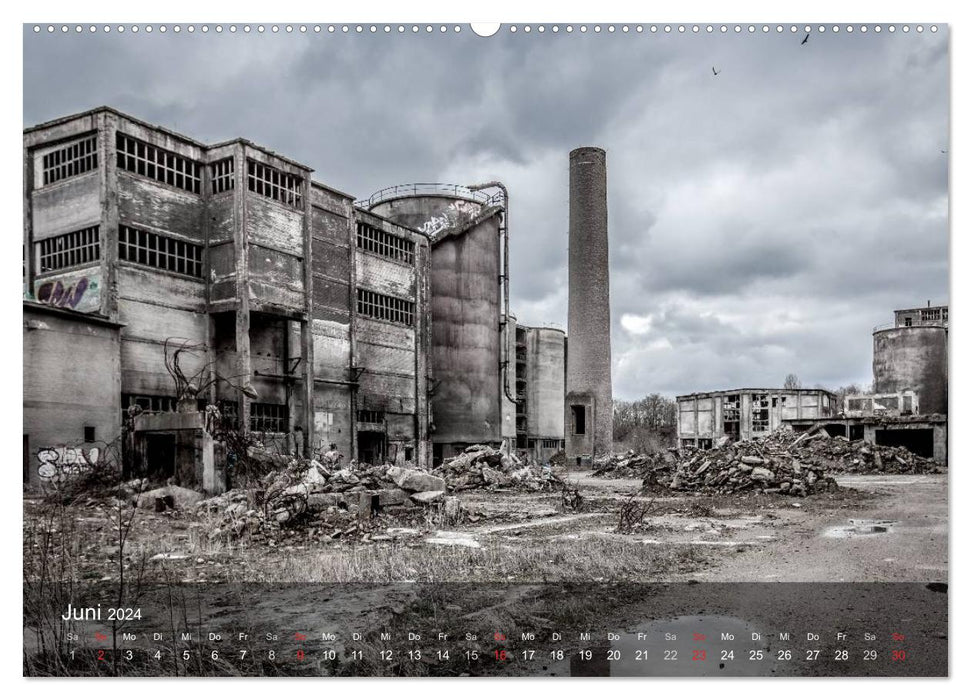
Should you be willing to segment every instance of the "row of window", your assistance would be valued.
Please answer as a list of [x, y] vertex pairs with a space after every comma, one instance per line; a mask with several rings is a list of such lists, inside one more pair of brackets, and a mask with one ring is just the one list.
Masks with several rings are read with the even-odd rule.
[[365, 423], [384, 423], [384, 414], [382, 411], [372, 410], [359, 410], [357, 413], [357, 421]]
[[[122, 169], [199, 195], [202, 189], [201, 164], [194, 160], [116, 131], [117, 167]], [[98, 168], [97, 136], [92, 136], [66, 145], [42, 156], [43, 185], [48, 185]], [[247, 160], [248, 190], [298, 209], [303, 207], [303, 178], [252, 160]], [[213, 195], [235, 189], [235, 162], [232, 156], [210, 164]], [[406, 254], [388, 252], [391, 257]]]
[[[287, 404], [250, 403], [250, 430], [255, 432], [276, 433], [285, 433], [289, 431], [289, 416]], [[146, 413], [169, 413], [177, 411], [177, 399], [173, 396], [154, 396], [122, 393], [122, 404], [123, 420], [130, 406], [136, 406]], [[238, 405], [236, 401], [219, 401], [218, 407], [221, 414], [223, 427], [234, 430], [238, 425]], [[203, 398], [197, 401], [198, 410], [205, 411], [206, 402]]]
[[383, 294], [369, 290], [357, 288], [357, 312], [362, 315], [381, 320], [404, 324], [410, 326], [414, 326], [414, 302]]
[[[289, 412], [287, 404], [277, 404], [253, 402], [250, 406], [250, 430], [254, 432], [271, 433], [289, 433]], [[239, 422], [238, 403], [234, 401], [223, 400], [218, 403], [223, 428], [231, 430], [239, 429]]]
[[117, 167], [198, 195], [201, 190], [201, 165], [193, 160], [126, 135], [118, 131], [116, 135], [117, 159]]
[[289, 433], [289, 419], [288, 406], [284, 404], [256, 403], [250, 403], [250, 430], [255, 432], [274, 433]]
[[235, 189], [235, 162], [232, 156], [210, 164], [211, 184], [213, 194], [217, 194]]
[[98, 168], [97, 136], [91, 136], [61, 147], [44, 155], [42, 159], [42, 168], [43, 184], [48, 185]]
[[360, 221], [357, 225], [357, 247], [370, 252], [410, 264], [414, 264], [414, 242], [382, 230]]
[[140, 264], [159, 269], [202, 278], [202, 265], [203, 248], [199, 245], [122, 225], [119, 229], [119, 259]]
[[43, 273], [56, 270], [90, 263], [100, 260], [100, 237], [99, 226], [91, 227], [42, 240], [38, 244], [39, 273]]
[[247, 185], [249, 190], [297, 209], [301, 209], [303, 200], [302, 190], [303, 184], [303, 178], [293, 174], [285, 173], [273, 167], [251, 160], [247, 160]]

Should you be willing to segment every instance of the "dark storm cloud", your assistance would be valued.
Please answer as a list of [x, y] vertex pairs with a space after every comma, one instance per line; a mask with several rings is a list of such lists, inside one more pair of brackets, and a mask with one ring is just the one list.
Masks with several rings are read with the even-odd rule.
[[872, 326], [890, 319], [891, 309], [948, 299], [948, 252], [948, 59], [946, 34], [814, 34], [805, 46], [801, 34], [599, 35], [439, 35], [167, 35], [51, 36], [25, 31], [24, 125], [106, 104], [207, 142], [243, 136], [314, 167], [316, 179], [359, 196], [398, 182], [503, 180], [511, 190], [512, 304], [522, 323], [566, 322], [567, 153], [578, 145], [601, 145], [608, 151], [615, 396], [631, 399], [654, 391], [677, 393], [733, 386], [778, 384], [793, 371], [807, 384], [869, 383]]

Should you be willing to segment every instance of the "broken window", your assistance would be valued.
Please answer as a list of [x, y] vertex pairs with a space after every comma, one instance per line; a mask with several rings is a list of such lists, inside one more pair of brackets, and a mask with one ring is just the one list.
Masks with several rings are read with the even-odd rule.
[[908, 316], [904, 318], [904, 323], [905, 327], [909, 327], [913, 326], [912, 317]]
[[37, 273], [43, 273], [86, 264], [100, 260], [100, 238], [98, 225], [88, 228], [41, 240], [37, 243], [39, 268]]
[[235, 182], [234, 157], [229, 157], [210, 164], [211, 184], [212, 194], [218, 194], [233, 190], [235, 186]]
[[728, 395], [723, 397], [722, 404], [723, 433], [729, 436], [734, 440], [737, 440], [740, 432], [740, 395]]
[[247, 160], [247, 182], [249, 191], [251, 191], [297, 209], [303, 208], [303, 200], [302, 193], [303, 181], [302, 177], [284, 172], [270, 166], [251, 160]]
[[250, 407], [250, 430], [254, 432], [275, 433], [285, 433], [289, 431], [289, 421], [288, 408], [286, 404], [252, 403]]
[[217, 407], [220, 413], [220, 421], [222, 429], [227, 430], [239, 430], [239, 405], [237, 401], [227, 400], [222, 400], [218, 402]]
[[404, 238], [379, 229], [363, 222], [357, 222], [357, 247], [376, 254], [410, 264], [414, 264], [414, 242]]
[[[177, 398], [173, 396], [165, 396], [145, 395], [122, 393], [121, 397], [122, 419], [122, 424], [126, 422], [128, 408], [132, 406], [138, 406], [143, 413], [165, 413], [177, 411]], [[204, 411], [206, 403], [205, 399], [197, 399], [197, 410]]]
[[122, 169], [192, 193], [199, 194], [201, 187], [201, 168], [199, 163], [188, 158], [160, 148], [118, 132], [116, 136], [117, 156], [117, 166]]
[[560, 446], [560, 440], [554, 439], [543, 439], [541, 445], [543, 449], [558, 449]]
[[93, 136], [71, 143], [44, 155], [42, 159], [42, 165], [43, 185], [48, 185], [98, 168], [97, 137]]
[[149, 413], [176, 412], [177, 400], [175, 396], [157, 396], [130, 394], [122, 393], [122, 407], [123, 411], [132, 406], [137, 406], [142, 409], [142, 412]]
[[585, 405], [573, 405], [571, 408], [573, 423], [573, 433], [577, 435], [585, 434], [585, 421], [586, 423], [585, 409]]
[[767, 394], [752, 394], [751, 398], [752, 402], [752, 432], [767, 432], [769, 429], [769, 399]]
[[202, 277], [202, 247], [192, 243], [122, 225], [119, 228], [119, 259], [159, 269], [200, 278]]
[[412, 326], [414, 325], [414, 302], [360, 288], [357, 288], [357, 313], [380, 320]]

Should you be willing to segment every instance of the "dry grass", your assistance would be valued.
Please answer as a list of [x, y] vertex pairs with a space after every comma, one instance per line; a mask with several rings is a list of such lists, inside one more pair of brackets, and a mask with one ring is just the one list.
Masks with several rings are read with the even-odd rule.
[[[604, 536], [573, 540], [521, 540], [514, 544], [486, 543], [480, 548], [457, 546], [438, 546], [358, 545], [343, 549], [290, 552], [276, 560], [273, 566], [262, 566], [257, 581], [279, 583], [302, 582], [414, 582], [427, 583], [450, 582], [524, 582], [531, 583], [564, 582], [657, 581], [676, 573], [684, 573], [698, 568], [705, 560], [700, 548], [683, 545], [648, 545]], [[244, 559], [257, 553], [242, 552]]]

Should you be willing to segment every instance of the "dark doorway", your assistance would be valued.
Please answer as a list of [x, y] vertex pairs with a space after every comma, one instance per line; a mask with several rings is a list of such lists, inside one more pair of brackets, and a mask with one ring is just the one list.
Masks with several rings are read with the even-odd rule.
[[385, 433], [370, 431], [360, 431], [358, 434], [358, 462], [374, 465], [384, 463]]
[[175, 475], [175, 452], [176, 442], [175, 435], [167, 434], [147, 434], [145, 438], [145, 460], [146, 476], [152, 479], [167, 479]]
[[849, 438], [851, 441], [864, 440], [864, 425], [849, 425]]
[[933, 429], [884, 429], [875, 431], [875, 440], [877, 445], [903, 447], [915, 454], [928, 458], [933, 458]]
[[844, 424], [838, 423], [831, 424], [824, 425], [824, 431], [831, 437], [849, 437], [847, 434], [847, 428]]
[[571, 408], [573, 420], [573, 433], [576, 435], [581, 435], [585, 434], [585, 405], [572, 405]]

